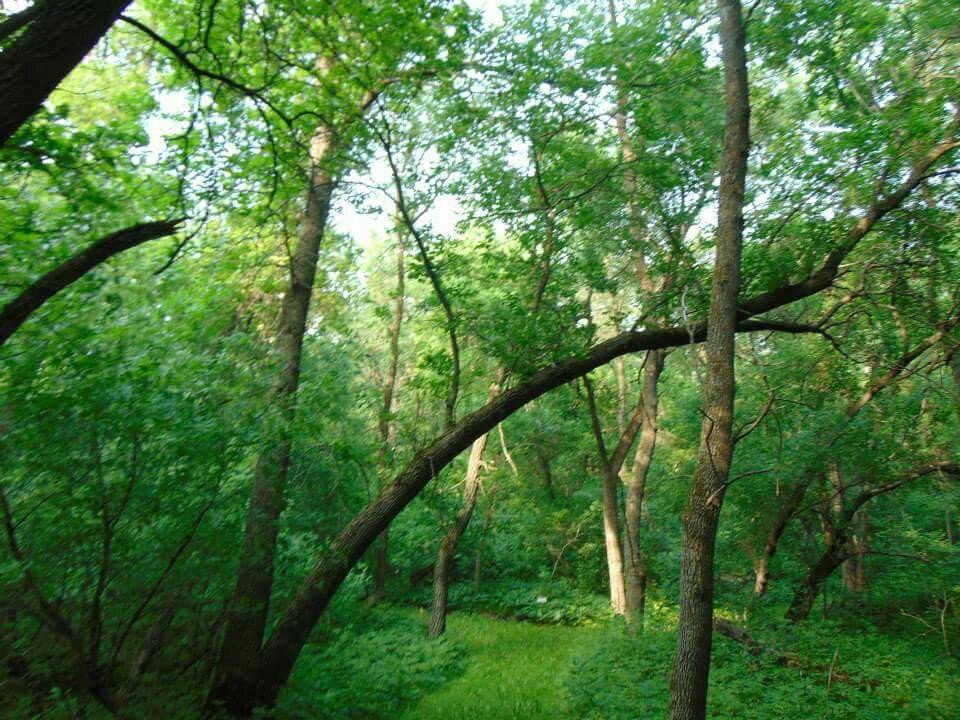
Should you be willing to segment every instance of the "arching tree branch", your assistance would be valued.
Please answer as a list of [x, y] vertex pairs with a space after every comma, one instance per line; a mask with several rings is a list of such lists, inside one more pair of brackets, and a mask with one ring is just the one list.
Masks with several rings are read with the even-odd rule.
[[0, 310], [0, 347], [25, 322], [28, 317], [48, 300], [94, 268], [115, 255], [151, 240], [176, 234], [182, 219], [171, 220], [139, 224], [121, 230], [98, 240], [38, 279]]

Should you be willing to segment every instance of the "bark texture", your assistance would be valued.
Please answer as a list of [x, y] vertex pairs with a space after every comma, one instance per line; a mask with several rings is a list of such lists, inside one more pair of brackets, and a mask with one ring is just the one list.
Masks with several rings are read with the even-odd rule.
[[34, 282], [0, 310], [0, 346], [38, 309], [48, 300], [90, 271], [115, 255], [151, 240], [172, 235], [177, 232], [181, 219], [140, 224], [129, 227], [98, 240]]
[[670, 720], [701, 720], [705, 719], [713, 624], [714, 556], [717, 527], [733, 453], [733, 408], [735, 392], [734, 351], [743, 228], [743, 209], [749, 141], [749, 104], [744, 27], [739, 0], [719, 0], [720, 28], [725, 84], [725, 130], [721, 160], [717, 240], [706, 350], [707, 372], [703, 390], [703, 417], [699, 453], [682, 522], [683, 534], [681, 553], [680, 601], [677, 648], [670, 684]]
[[37, 10], [25, 18], [21, 15], [18, 35], [0, 55], [0, 104], [3, 108], [0, 118], [0, 148], [36, 112], [54, 89], [84, 58], [107, 32], [132, 0], [37, 0]]

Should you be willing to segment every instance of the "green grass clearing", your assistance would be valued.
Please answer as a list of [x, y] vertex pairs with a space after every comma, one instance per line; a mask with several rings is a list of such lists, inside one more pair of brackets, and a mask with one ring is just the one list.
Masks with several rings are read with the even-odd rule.
[[448, 619], [447, 631], [449, 639], [467, 649], [465, 672], [423, 698], [399, 717], [407, 720], [509, 720], [514, 718], [528, 720], [570, 717], [569, 708], [564, 690], [564, 678], [570, 670], [574, 657], [585, 649], [596, 631], [588, 627], [573, 627], [501, 620], [479, 615], [452, 613]]

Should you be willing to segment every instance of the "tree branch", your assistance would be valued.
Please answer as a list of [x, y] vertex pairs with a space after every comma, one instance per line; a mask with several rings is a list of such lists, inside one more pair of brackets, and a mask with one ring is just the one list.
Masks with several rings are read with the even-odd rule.
[[98, 240], [38, 279], [0, 310], [0, 347], [24, 323], [29, 316], [51, 298], [91, 270], [115, 255], [151, 240], [175, 234], [184, 218], [140, 224], [121, 230]]
[[917, 469], [903, 478], [863, 491], [854, 499], [849, 508], [844, 511], [843, 518], [848, 524], [852, 519], [857, 511], [868, 502], [879, 495], [888, 493], [918, 479], [934, 473], [948, 474], [956, 477], [960, 476], [960, 464], [949, 462], [938, 462]]

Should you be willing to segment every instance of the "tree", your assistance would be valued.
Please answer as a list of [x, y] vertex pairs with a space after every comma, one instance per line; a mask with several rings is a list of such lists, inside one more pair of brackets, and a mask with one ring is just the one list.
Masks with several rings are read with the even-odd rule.
[[740, 259], [743, 236], [743, 213], [749, 141], [750, 112], [745, 30], [738, 0], [723, 0], [719, 3], [720, 31], [724, 67], [725, 125], [723, 153], [721, 160], [717, 240], [706, 350], [707, 374], [704, 386], [700, 448], [683, 519], [683, 542], [681, 559], [680, 612], [676, 655], [671, 680], [670, 718], [689, 720], [705, 717], [713, 624], [714, 557], [717, 527], [734, 451], [733, 414], [735, 388], [734, 349], [740, 282]]

